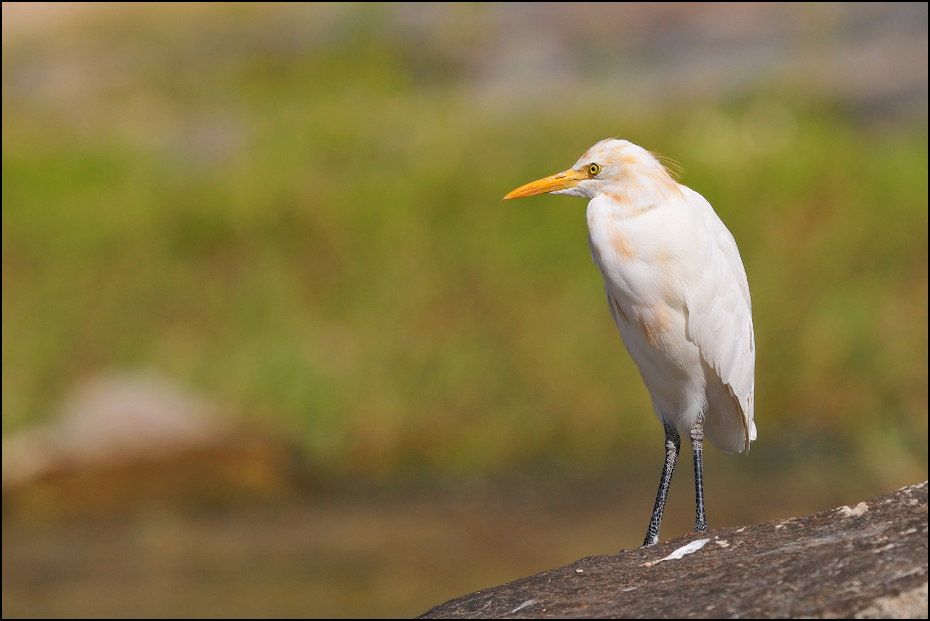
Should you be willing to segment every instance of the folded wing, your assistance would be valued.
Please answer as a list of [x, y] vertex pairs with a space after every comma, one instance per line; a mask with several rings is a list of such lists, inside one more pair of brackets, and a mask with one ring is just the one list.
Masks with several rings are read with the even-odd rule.
[[748, 280], [734, 239], [707, 202], [695, 194], [701, 204], [694, 207], [702, 211], [705, 224], [714, 243], [707, 246], [703, 257], [701, 277], [686, 290], [688, 338], [698, 346], [706, 367], [708, 407], [705, 413], [705, 434], [713, 445], [726, 452], [744, 452], [756, 436], [753, 414], [755, 348]]

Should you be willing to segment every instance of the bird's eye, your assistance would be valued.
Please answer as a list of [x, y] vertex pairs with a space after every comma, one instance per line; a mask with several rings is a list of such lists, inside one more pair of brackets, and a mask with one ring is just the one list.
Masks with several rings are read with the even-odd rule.
[[587, 171], [590, 176], [596, 176], [602, 169], [601, 165], [597, 163], [592, 163], [586, 166]]

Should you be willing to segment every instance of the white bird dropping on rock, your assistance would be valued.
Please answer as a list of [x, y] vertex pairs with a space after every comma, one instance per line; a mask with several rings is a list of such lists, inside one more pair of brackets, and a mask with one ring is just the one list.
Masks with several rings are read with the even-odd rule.
[[625, 140], [609, 139], [596, 143], [570, 169], [523, 186], [505, 195], [504, 200], [548, 193], [588, 198], [587, 221], [591, 254], [604, 279], [609, 310], [651, 396], [656, 414], [664, 426], [666, 458], [654, 509], [643, 546], [656, 545], [669, 486], [680, 449], [680, 434], [690, 435], [695, 467], [696, 507], [695, 532], [707, 531], [702, 484], [702, 444], [705, 433], [712, 444], [726, 453], [747, 452], [756, 435], [753, 414], [755, 350], [748, 280], [733, 237], [701, 194], [677, 183], [650, 152]]

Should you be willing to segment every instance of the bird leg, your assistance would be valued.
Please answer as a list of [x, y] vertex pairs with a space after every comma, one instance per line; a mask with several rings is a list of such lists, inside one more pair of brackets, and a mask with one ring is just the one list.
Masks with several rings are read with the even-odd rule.
[[666, 457], [659, 488], [657, 494], [655, 505], [647, 533], [642, 548], [657, 544], [659, 539], [659, 532], [672, 476], [680, 450], [680, 437], [676, 429], [668, 423], [664, 425], [666, 438], [665, 445]]
[[690, 429], [690, 434], [694, 464], [695, 474], [696, 506], [696, 519], [694, 532], [707, 532], [707, 527], [704, 499], [703, 486], [703, 477], [702, 473], [703, 469], [702, 448], [704, 433], [704, 417], [702, 413], [695, 422]]

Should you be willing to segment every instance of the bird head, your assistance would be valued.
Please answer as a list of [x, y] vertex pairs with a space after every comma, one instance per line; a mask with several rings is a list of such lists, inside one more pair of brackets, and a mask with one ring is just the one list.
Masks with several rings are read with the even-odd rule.
[[626, 140], [606, 139], [595, 144], [568, 170], [532, 182], [516, 189], [506, 195], [503, 200], [525, 197], [543, 193], [547, 193], [592, 198], [600, 194], [607, 194], [619, 202], [641, 204], [669, 198], [671, 194], [681, 196], [681, 190], [662, 164], [648, 151]]

